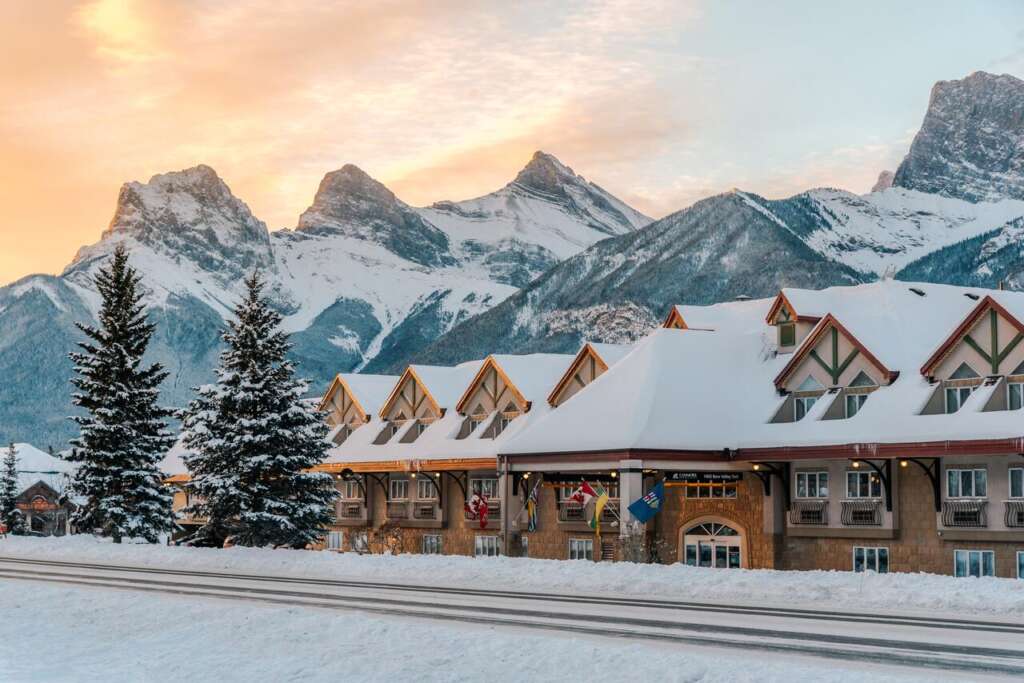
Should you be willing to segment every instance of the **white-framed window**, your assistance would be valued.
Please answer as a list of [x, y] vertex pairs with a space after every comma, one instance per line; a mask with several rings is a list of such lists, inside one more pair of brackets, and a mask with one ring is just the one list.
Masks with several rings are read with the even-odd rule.
[[437, 497], [437, 490], [435, 487], [435, 481], [425, 474], [417, 479], [417, 500], [435, 500]]
[[327, 537], [327, 550], [338, 551], [342, 550], [344, 539], [343, 532], [337, 531], [329, 531]]
[[354, 480], [350, 480], [342, 482], [341, 493], [341, 498], [348, 500], [362, 500], [362, 490], [359, 482]]
[[405, 479], [390, 479], [389, 484], [389, 499], [393, 501], [407, 500], [409, 496], [409, 482]]
[[987, 577], [995, 575], [994, 564], [995, 566], [994, 551], [988, 550], [954, 550], [954, 572], [956, 577]]
[[1009, 382], [1007, 385], [1008, 396], [1007, 397], [1009, 410], [1018, 410], [1024, 407], [1024, 382]]
[[828, 471], [817, 471], [813, 472], [796, 472], [796, 498], [826, 498], [829, 496], [828, 477]]
[[970, 396], [976, 387], [970, 386], [964, 386], [962, 387], [947, 387], [945, 390], [945, 413], [950, 414], [957, 412]]
[[476, 494], [480, 495], [488, 500], [499, 498], [498, 480], [495, 478], [472, 478], [470, 481], [470, 495]]
[[847, 479], [847, 498], [882, 498], [882, 484], [879, 476], [876, 472], [860, 471], [848, 471], [846, 475]]
[[593, 560], [594, 543], [593, 539], [569, 539], [569, 560]]
[[947, 498], [987, 498], [987, 470], [983, 468], [956, 468], [946, 470], [947, 486]]
[[807, 397], [799, 397], [794, 399], [795, 421], [799, 421], [809, 412], [811, 408], [817, 401], [819, 397], [813, 396]]
[[442, 554], [441, 548], [442, 546], [442, 539], [441, 535], [430, 534], [422, 536], [422, 554], [436, 555]]
[[1024, 468], [1009, 468], [1009, 497], [1015, 499], [1024, 498]]
[[353, 532], [350, 536], [350, 545], [352, 550], [360, 553], [368, 552], [368, 534], [364, 531], [359, 531], [357, 532]]
[[879, 573], [888, 573], [889, 567], [889, 552], [887, 547], [865, 547], [855, 546], [853, 549], [853, 571], [858, 573], [868, 571], [873, 571]]
[[474, 557], [492, 557], [500, 555], [500, 549], [497, 536], [485, 536], [480, 535], [475, 536], [474, 549]]
[[845, 397], [845, 413], [847, 418], [855, 416], [866, 401], [868, 397], [868, 393], [861, 393], [859, 394], [847, 394]]
[[1018, 551], [1016, 555], [1017, 563], [1017, 579], [1024, 579], [1024, 551]]

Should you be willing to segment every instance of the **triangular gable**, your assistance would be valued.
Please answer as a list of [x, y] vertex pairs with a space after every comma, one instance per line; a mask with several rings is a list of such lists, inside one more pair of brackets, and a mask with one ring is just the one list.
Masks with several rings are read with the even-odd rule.
[[785, 295], [783, 291], [780, 290], [773, 303], [765, 319], [767, 324], [771, 325], [775, 325], [775, 320], [780, 310], [784, 308], [788, 312], [790, 321], [795, 322], [809, 322], [814, 323], [818, 322], [821, 318], [817, 316], [799, 315], [796, 309]]
[[662, 325], [662, 327], [669, 329], [687, 329], [687, 325], [684, 320], [677, 306], [672, 306]]
[[[962, 340], [972, 346], [990, 365], [993, 374], [998, 374], [998, 366], [1005, 358], [1024, 338], [1024, 325], [988, 294], [975, 307], [929, 358], [920, 369], [921, 374], [926, 377], [931, 376], [937, 367], [955, 347]], [[993, 323], [993, 337], [988, 340], [975, 340], [967, 341], [970, 332], [980, 321], [986, 313], [993, 316], [992, 321], [996, 323], [996, 316], [1001, 316], [1017, 330], [1017, 335], [1000, 348], [1001, 343], [996, 336], [996, 327]], [[988, 351], [981, 346], [987, 341]]]
[[[466, 405], [476, 392], [477, 388], [481, 386], [490, 375], [500, 378], [512, 396], [523, 412], [529, 409], [530, 403], [523, 395], [500, 366], [493, 356], [488, 356], [461, 397], [456, 405], [456, 412], [463, 414], [466, 409]], [[497, 388], [497, 381], [495, 380], [494, 391], [488, 392], [496, 405], [501, 398], [499, 395], [493, 395]]]
[[[444, 412], [413, 368], [409, 365], [399, 378], [384, 404], [379, 413], [381, 419], [386, 420], [388, 415], [399, 401], [403, 401], [414, 418], [423, 401], [428, 401], [437, 416], [442, 416]], [[403, 392], [405, 385], [410, 382], [414, 383], [412, 401], [405, 397]]]
[[363, 407], [349, 385], [340, 374], [335, 377], [318, 406], [318, 411], [323, 411], [327, 406], [333, 395], [339, 391], [343, 391], [352, 403], [359, 414], [363, 422], [368, 422], [370, 416]]
[[[893, 382], [899, 373], [889, 370], [851, 333], [831, 314], [823, 317], [803, 342], [774, 382], [777, 389], [781, 389], [792, 374], [809, 356], [821, 365], [835, 382], [856, 356], [861, 355], [870, 363], [876, 367], [889, 382]], [[834, 331], [833, 356], [837, 355], [837, 335], [842, 334], [855, 349], [847, 358], [834, 357], [827, 359], [818, 358], [814, 350], [823, 337], [830, 331]]]
[[608, 366], [597, 351], [590, 343], [586, 343], [580, 350], [571, 364], [556, 384], [554, 388], [548, 396], [548, 403], [554, 408], [555, 402], [565, 388], [577, 375], [586, 362], [592, 361], [595, 365], [602, 373], [608, 370]]

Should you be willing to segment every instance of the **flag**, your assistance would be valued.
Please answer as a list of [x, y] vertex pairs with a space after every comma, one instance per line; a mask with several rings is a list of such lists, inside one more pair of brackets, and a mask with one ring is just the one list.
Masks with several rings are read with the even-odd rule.
[[479, 520], [481, 529], [486, 529], [489, 509], [486, 497], [480, 494], [474, 493], [472, 497], [464, 505], [464, 509], [471, 519], [475, 520]]
[[600, 518], [604, 508], [609, 500], [609, 496], [603, 487], [598, 487], [596, 500], [593, 511], [593, 516], [589, 523], [590, 527], [595, 530], [597, 536], [600, 538]]
[[646, 523], [651, 518], [660, 510], [665, 496], [665, 486], [663, 481], [657, 484], [652, 490], [642, 497], [629, 505], [628, 509], [632, 515], [642, 523]]
[[538, 490], [540, 485], [540, 481], [538, 481], [533, 488], [528, 497], [527, 501], [528, 531], [532, 532], [536, 531], [537, 527], [538, 495]]
[[598, 496], [597, 492], [584, 480], [581, 485], [576, 489], [568, 499], [569, 500], [576, 502], [585, 507], [590, 500]]

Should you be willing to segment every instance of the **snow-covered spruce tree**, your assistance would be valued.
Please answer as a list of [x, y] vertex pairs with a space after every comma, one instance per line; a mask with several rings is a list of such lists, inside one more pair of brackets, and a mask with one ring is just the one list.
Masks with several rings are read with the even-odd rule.
[[67, 459], [78, 464], [70, 483], [71, 492], [83, 501], [71, 519], [80, 531], [110, 536], [117, 543], [127, 536], [158, 543], [160, 535], [172, 529], [172, 497], [162, 484], [159, 463], [173, 442], [165, 421], [171, 412], [157, 405], [158, 387], [167, 375], [159, 363], [142, 368], [142, 360], [154, 330], [144, 312], [139, 289], [140, 275], [128, 265], [128, 252], [119, 245], [110, 262], [99, 271], [94, 280], [102, 299], [98, 327], [75, 323], [88, 339], [80, 344], [81, 352], [70, 353], [77, 375], [71, 380], [77, 390], [72, 399], [86, 414], [71, 418], [80, 426], [80, 435], [72, 441]]
[[309, 471], [325, 459], [327, 426], [318, 413], [302, 399], [308, 384], [295, 378], [292, 364], [285, 358], [290, 346], [287, 335], [279, 329], [281, 317], [261, 294], [264, 286], [257, 272], [245, 281], [247, 293], [222, 336], [225, 345], [216, 373], [217, 383], [197, 388], [198, 396], [183, 413], [183, 443], [189, 452], [184, 459], [190, 473], [189, 491], [195, 503], [187, 511], [207, 520], [197, 533], [196, 542], [219, 545], [229, 538], [237, 545], [299, 548], [322, 539], [336, 493], [330, 475]]
[[23, 533], [23, 517], [17, 510], [15, 502], [19, 493], [18, 478], [18, 467], [17, 452], [12, 442], [6, 450], [0, 470], [0, 523], [7, 527], [9, 533], [18, 534]]

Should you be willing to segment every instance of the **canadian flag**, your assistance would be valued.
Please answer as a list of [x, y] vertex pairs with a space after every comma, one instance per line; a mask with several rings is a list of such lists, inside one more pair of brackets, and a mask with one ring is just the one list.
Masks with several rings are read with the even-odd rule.
[[480, 494], [474, 493], [470, 499], [465, 503], [464, 508], [469, 515], [471, 519], [479, 519], [481, 529], [486, 529], [489, 509], [486, 498]]
[[596, 492], [585, 480], [578, 489], [574, 491], [568, 500], [579, 503], [582, 506], [586, 506], [591, 499], [596, 498], [598, 494]]

